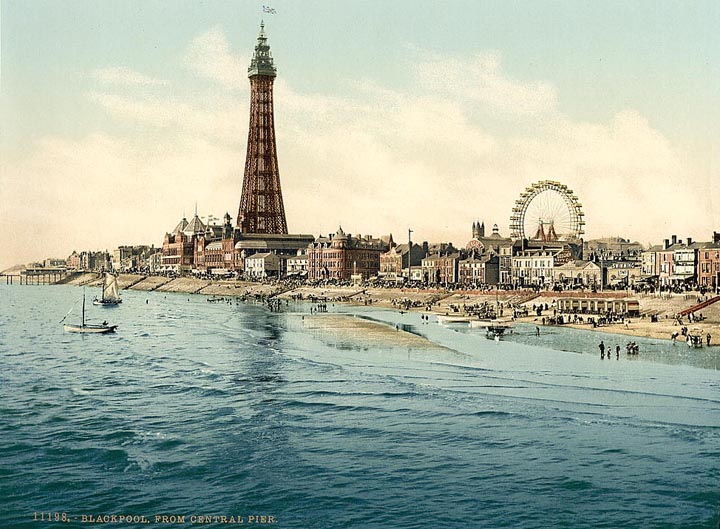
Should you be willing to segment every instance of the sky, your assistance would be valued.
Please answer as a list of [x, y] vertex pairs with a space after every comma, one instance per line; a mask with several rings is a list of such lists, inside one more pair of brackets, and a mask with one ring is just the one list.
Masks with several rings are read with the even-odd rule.
[[416, 241], [467, 243], [476, 219], [508, 236], [510, 213], [521, 192], [536, 181], [559, 180], [575, 192], [585, 212], [586, 238], [621, 236], [648, 245], [673, 235], [707, 241], [720, 226], [720, 3], [715, 1], [394, 1], [266, 1], [277, 13], [263, 14], [263, 3], [253, 1], [145, 0], [0, 0], [0, 268], [84, 250], [110, 250], [123, 244], [162, 244], [162, 238], [185, 215], [236, 217], [240, 199], [249, 119], [248, 64], [263, 20], [278, 74], [275, 84], [275, 121], [280, 175], [289, 231], [314, 235], [334, 233], [340, 224], [346, 232], [405, 239], [410, 228]]

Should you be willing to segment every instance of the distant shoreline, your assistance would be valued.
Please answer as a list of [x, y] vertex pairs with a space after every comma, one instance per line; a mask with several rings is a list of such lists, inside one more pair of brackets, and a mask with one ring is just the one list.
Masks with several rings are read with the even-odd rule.
[[[210, 280], [186, 277], [172, 278], [134, 274], [119, 274], [118, 281], [120, 289], [196, 294], [214, 297], [242, 297], [256, 299], [275, 297], [282, 299], [325, 300], [329, 302], [374, 306], [401, 311], [400, 301], [405, 301], [412, 305], [401, 310], [410, 310], [435, 315], [454, 313], [450, 307], [486, 303], [491, 304], [502, 303], [506, 308], [509, 303], [524, 305], [529, 309], [534, 305], [551, 305], [558, 294], [551, 292], [541, 292], [540, 296], [524, 303], [522, 299], [523, 291], [447, 291], [439, 289], [393, 288], [338, 286], [316, 287], [301, 285], [294, 288], [285, 285], [242, 281]], [[612, 324], [595, 327], [587, 324], [566, 323], [558, 326], [631, 336], [670, 340], [672, 334], [681, 330], [672, 317], [677, 313], [695, 304], [696, 300], [684, 295], [674, 295], [667, 299], [654, 296], [640, 296], [619, 291], [601, 293], [600, 296], [632, 297], [639, 300], [641, 313], [658, 313], [658, 322], [651, 322], [649, 318], [628, 318], [628, 324]], [[689, 328], [698, 328], [704, 335], [708, 333], [712, 335], [712, 345], [720, 344], [720, 302], [700, 311], [707, 318], [699, 323], [683, 322]], [[84, 273], [56, 283], [99, 288], [101, 283], [100, 273]], [[552, 310], [547, 310], [540, 316], [534, 315], [518, 318], [514, 321], [536, 325], [543, 329], [542, 320], [552, 314]]]

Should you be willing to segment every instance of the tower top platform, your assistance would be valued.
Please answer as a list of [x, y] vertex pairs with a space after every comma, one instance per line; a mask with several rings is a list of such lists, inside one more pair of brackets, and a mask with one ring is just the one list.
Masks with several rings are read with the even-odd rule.
[[276, 70], [269, 45], [267, 43], [267, 39], [264, 28], [264, 22], [261, 22], [260, 30], [252, 59], [248, 71], [248, 77], [263, 76], [274, 78], [276, 77]]

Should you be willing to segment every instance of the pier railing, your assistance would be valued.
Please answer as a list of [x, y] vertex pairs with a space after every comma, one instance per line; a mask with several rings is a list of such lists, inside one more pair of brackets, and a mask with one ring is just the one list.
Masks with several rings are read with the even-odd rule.
[[69, 273], [65, 271], [42, 271], [34, 270], [23, 273], [11, 274], [0, 274], [0, 282], [4, 278], [7, 285], [19, 284], [20, 285], [30, 285], [53, 284], [63, 279]]

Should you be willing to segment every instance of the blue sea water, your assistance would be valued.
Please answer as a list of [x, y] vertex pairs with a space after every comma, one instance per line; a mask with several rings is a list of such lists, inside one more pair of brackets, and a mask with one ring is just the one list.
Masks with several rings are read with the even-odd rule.
[[[543, 328], [539, 338], [526, 326], [498, 344], [476, 331], [423, 322], [419, 314], [336, 306], [329, 310], [427, 337], [430, 344], [396, 342], [390, 333], [386, 343], [336, 327], [337, 317], [310, 316], [309, 305], [291, 303], [275, 313], [257, 304], [208, 303], [203, 296], [123, 291], [124, 304], [116, 308], [88, 307], [88, 318], [120, 325], [115, 336], [64, 334], [59, 321], [78, 300], [82, 289], [66, 286], [0, 286], [0, 528], [80, 527], [191, 527], [190, 515], [237, 516], [248, 526], [251, 516], [273, 516], [275, 528], [717, 528], [720, 491], [720, 377], [718, 348], [691, 350], [679, 345], [640, 339], [641, 355], [601, 361], [596, 351], [599, 338], [612, 347], [626, 338], [581, 331]], [[145, 515], [150, 524], [82, 523], [88, 515]], [[186, 515], [185, 523], [155, 523], [154, 515]], [[35, 521], [42, 513], [66, 513], [67, 522]], [[234, 524], [208, 523], [203, 527], [228, 527]]]

